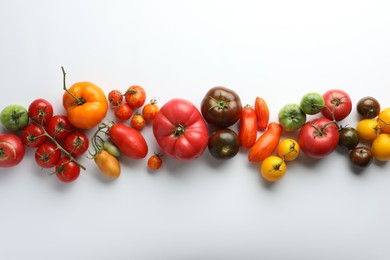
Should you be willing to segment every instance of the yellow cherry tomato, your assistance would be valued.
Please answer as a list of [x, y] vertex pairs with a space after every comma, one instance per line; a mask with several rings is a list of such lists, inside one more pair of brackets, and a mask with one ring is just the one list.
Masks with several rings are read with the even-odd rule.
[[377, 120], [373, 119], [364, 119], [360, 121], [359, 121], [356, 128], [357, 131], [360, 139], [368, 141], [372, 141], [380, 134], [381, 130], [380, 131], [380, 126]]
[[375, 159], [379, 160], [380, 161], [386, 161], [390, 160], [390, 134], [382, 133], [376, 138], [375, 138], [371, 145], [371, 151]]
[[286, 169], [286, 164], [283, 159], [277, 156], [270, 156], [263, 160], [263, 161], [260, 166], [260, 172], [262, 177], [268, 181], [273, 182], [275, 182], [279, 180], [284, 176]]
[[381, 132], [386, 133], [390, 133], [390, 107], [388, 107], [380, 112], [378, 116], [378, 122], [381, 129]]
[[297, 158], [300, 152], [300, 148], [298, 143], [293, 139], [289, 138], [283, 140], [278, 144], [277, 153], [279, 157], [284, 158], [285, 161], [291, 161]]

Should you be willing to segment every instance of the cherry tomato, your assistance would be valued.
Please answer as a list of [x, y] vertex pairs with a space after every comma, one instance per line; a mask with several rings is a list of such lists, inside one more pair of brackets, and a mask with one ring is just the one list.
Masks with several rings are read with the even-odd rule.
[[146, 122], [144, 118], [140, 113], [136, 113], [132, 118], [130, 122], [131, 127], [132, 127], [138, 130], [138, 131], [142, 130], [145, 126]]
[[262, 177], [266, 180], [270, 182], [275, 182], [281, 179], [285, 175], [286, 169], [286, 164], [283, 159], [277, 156], [270, 156], [266, 158], [265, 158], [261, 164], [260, 167], [260, 172]]
[[298, 143], [294, 139], [289, 138], [282, 140], [278, 145], [277, 149], [277, 153], [280, 158], [284, 158], [285, 161], [290, 161], [295, 160], [298, 156], [300, 152], [300, 148]]
[[364, 97], [359, 100], [356, 106], [358, 114], [364, 119], [369, 119], [374, 118], [379, 115], [380, 109], [380, 104], [377, 99], [367, 96], [368, 97]]
[[208, 149], [210, 153], [214, 158], [219, 159], [223, 159], [225, 160], [233, 158], [237, 154], [239, 150], [239, 138], [237, 134], [232, 130], [228, 128], [222, 129], [217, 129], [210, 135], [208, 143]]
[[257, 121], [257, 129], [260, 131], [264, 131], [267, 127], [269, 122], [270, 112], [269, 114], [269, 109], [267, 104], [263, 98], [257, 96], [255, 100], [255, 109]]
[[53, 115], [53, 108], [52, 104], [48, 101], [44, 99], [36, 99], [29, 105], [28, 112], [30, 119], [40, 125], [46, 125]]
[[356, 127], [357, 133], [358, 131], [359, 138], [363, 140], [370, 141], [374, 140], [380, 133], [381, 132], [380, 128], [379, 123], [377, 120], [373, 119], [364, 119], [360, 121], [359, 121]]
[[257, 121], [255, 109], [249, 106], [245, 106], [242, 110], [240, 119], [239, 136], [238, 134], [239, 140], [240, 146], [241, 146], [248, 149], [248, 148], [252, 147], [255, 143], [257, 138]]
[[135, 109], [139, 108], [144, 105], [146, 99], [146, 95], [145, 91], [142, 87], [137, 85], [132, 85], [134, 86], [129, 87], [125, 93], [125, 99], [130, 108]]
[[344, 127], [339, 130], [339, 144], [344, 147], [348, 149], [353, 149], [358, 145], [360, 140], [358, 132], [355, 128], [351, 127]]
[[154, 171], [160, 169], [162, 165], [162, 155], [158, 153], [156, 153], [149, 157], [147, 164], [149, 169]]
[[346, 118], [350, 113], [352, 109], [352, 102], [350, 96], [344, 91], [337, 89], [327, 90], [323, 95], [323, 97], [325, 102], [325, 106], [322, 110], [321, 112], [323, 116], [331, 120], [341, 121], [342, 120]]
[[51, 168], [55, 166], [60, 159], [61, 157], [61, 151], [57, 146], [57, 145], [51, 142], [47, 142], [38, 147], [38, 148], [35, 153], [35, 158], [36, 162], [40, 167], [45, 168]]
[[32, 123], [28, 125], [22, 130], [21, 138], [22, 142], [28, 147], [34, 148], [38, 147], [47, 141], [47, 136], [43, 134], [45, 132], [42, 126], [37, 125], [34, 123]]
[[378, 121], [381, 131], [381, 132], [390, 134], [390, 107], [388, 107], [380, 112], [378, 116]]
[[371, 151], [375, 159], [379, 161], [386, 161], [390, 160], [390, 134], [382, 133], [376, 138], [375, 138], [371, 144]]
[[57, 162], [56, 167], [56, 177], [61, 181], [65, 183], [69, 183], [72, 182], [78, 178], [80, 174], [80, 166], [78, 165], [67, 157], [63, 157]]
[[0, 134], [0, 167], [11, 167], [16, 165], [20, 163], [24, 157], [25, 153], [25, 149], [23, 144], [19, 137], [17, 135], [11, 134]]
[[99, 169], [103, 174], [105, 176], [110, 180], [115, 179], [119, 177], [121, 172], [121, 168], [119, 162], [116, 157], [115, 157], [109, 153], [105, 150], [101, 150], [94, 158], [94, 160]]
[[371, 151], [369, 148], [361, 146], [360, 146], [351, 150], [349, 157], [349, 158], [353, 165], [360, 167], [365, 167], [369, 166], [372, 162], [373, 160], [373, 156]]
[[129, 105], [125, 103], [122, 103], [116, 108], [114, 113], [115, 113], [116, 118], [123, 121], [128, 120], [130, 119], [133, 112]]
[[278, 144], [281, 137], [283, 131], [283, 127], [279, 124], [275, 122], [271, 122], [268, 126], [267, 130], [257, 139], [255, 144], [250, 148], [248, 155], [248, 160], [251, 162], [259, 162], [271, 155], [276, 148]]
[[73, 127], [70, 122], [67, 116], [63, 115], [56, 115], [51, 118], [47, 124], [46, 129], [47, 133], [51, 136], [57, 140], [64, 140], [68, 134], [69, 135], [73, 130]]
[[88, 149], [89, 145], [89, 141], [88, 137], [83, 133], [78, 131], [70, 133], [66, 138], [65, 137], [63, 148], [68, 152], [74, 157], [80, 156], [81, 155], [85, 153]]
[[115, 108], [122, 104], [123, 100], [123, 95], [121, 91], [117, 90], [111, 90], [108, 94], [108, 100], [110, 105]]
[[150, 100], [150, 103], [147, 104], [143, 107], [142, 112], [142, 116], [143, 116], [145, 120], [150, 121], [154, 120], [159, 110], [159, 108], [157, 105], [157, 101], [154, 99]]

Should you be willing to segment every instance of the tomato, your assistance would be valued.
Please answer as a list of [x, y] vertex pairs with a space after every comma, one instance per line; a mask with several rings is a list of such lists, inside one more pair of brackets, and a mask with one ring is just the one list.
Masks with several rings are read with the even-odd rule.
[[245, 106], [242, 110], [240, 119], [239, 138], [239, 142], [241, 146], [245, 148], [249, 148], [253, 146], [256, 141], [257, 137], [257, 121], [255, 109], [249, 106]]
[[122, 104], [123, 100], [123, 95], [121, 91], [117, 90], [111, 90], [108, 94], [108, 101], [111, 106], [115, 108]]
[[150, 103], [147, 104], [143, 107], [142, 112], [142, 116], [143, 116], [145, 120], [150, 121], [154, 120], [159, 110], [159, 108], [155, 99], [150, 100]]
[[278, 145], [277, 149], [277, 153], [279, 157], [284, 159], [284, 161], [290, 161], [295, 160], [298, 156], [300, 152], [300, 148], [298, 143], [294, 139], [289, 138], [282, 140]]
[[350, 96], [344, 91], [337, 89], [327, 90], [323, 95], [323, 97], [325, 102], [325, 106], [321, 111], [322, 115], [327, 118], [331, 120], [340, 121], [346, 118], [350, 113], [352, 109], [352, 102]]
[[149, 158], [147, 162], [148, 168], [149, 169], [154, 171], [159, 169], [160, 168], [161, 168], [163, 162], [162, 159], [162, 155], [158, 153], [156, 153], [149, 157]]
[[36, 162], [40, 167], [45, 168], [51, 168], [55, 166], [60, 159], [61, 157], [61, 151], [57, 146], [57, 145], [51, 142], [47, 142], [38, 147], [38, 148], [35, 153], [35, 158]]
[[103, 174], [105, 176], [110, 180], [115, 179], [119, 177], [121, 172], [121, 168], [119, 162], [116, 157], [115, 157], [109, 153], [105, 150], [101, 150], [94, 158], [94, 160], [99, 169]]
[[209, 90], [204, 97], [201, 102], [201, 113], [204, 118], [208, 123], [221, 128], [225, 128], [234, 124], [240, 119], [242, 107], [241, 100], [237, 93], [231, 89], [224, 87], [214, 87]]
[[380, 112], [378, 116], [378, 121], [381, 131], [381, 132], [386, 133], [390, 133], [390, 107], [388, 107]]
[[336, 149], [339, 141], [339, 131], [337, 125], [331, 120], [324, 117], [320, 117], [308, 122], [300, 129], [298, 137], [298, 143], [302, 151], [308, 156], [314, 158], [322, 158], [326, 156], [332, 152]]
[[136, 113], [132, 118], [130, 122], [131, 127], [132, 127], [138, 130], [138, 131], [142, 130], [145, 126], [146, 122], [145, 119], [142, 114], [138, 113]]
[[44, 129], [40, 126], [33, 123], [32, 123], [28, 125], [22, 130], [21, 138], [22, 142], [28, 147], [34, 148], [38, 147], [47, 141], [47, 136], [43, 133], [45, 133]]
[[25, 149], [23, 144], [19, 137], [17, 135], [11, 134], [0, 134], [0, 167], [11, 167], [16, 165], [20, 163], [24, 157], [25, 153]]
[[69, 134], [73, 131], [73, 127], [70, 122], [68, 118], [64, 115], [56, 115], [51, 118], [47, 124], [46, 129], [47, 133], [51, 136], [57, 140], [64, 140], [68, 134]]
[[353, 165], [360, 167], [365, 167], [369, 166], [372, 162], [373, 160], [373, 156], [371, 151], [369, 148], [361, 146], [360, 146], [351, 150], [350, 155], [349, 153], [349, 158]]
[[283, 159], [277, 156], [270, 156], [266, 158], [265, 158], [263, 162], [261, 163], [260, 168], [260, 172], [262, 177], [266, 180], [270, 182], [275, 182], [281, 179], [285, 175], [286, 169], [286, 164]]
[[353, 149], [358, 145], [360, 140], [358, 132], [355, 128], [351, 127], [344, 127], [339, 130], [339, 144], [344, 147], [348, 149]]
[[115, 113], [116, 118], [123, 121], [128, 120], [131, 118], [133, 112], [129, 105], [127, 103], [123, 103], [119, 105], [118, 105], [117, 109], [116, 107], [114, 114]]
[[29, 121], [29, 118], [27, 109], [20, 105], [10, 105], [8, 106], [7, 106], [1, 111], [0, 116], [0, 120], [3, 127], [9, 131], [14, 132], [21, 130], [25, 127], [26, 127]]
[[106, 150], [108, 153], [115, 157], [119, 157], [121, 154], [120, 150], [119, 149], [115, 144], [110, 141], [104, 141], [103, 144], [102, 149]]
[[77, 131], [71, 133], [65, 138], [63, 148], [68, 152], [74, 157], [77, 157], [83, 154], [88, 150], [89, 144], [89, 140], [86, 134], [85, 134], [81, 132]]
[[380, 133], [381, 132], [380, 128], [379, 123], [377, 120], [373, 119], [364, 119], [360, 121], [359, 121], [357, 125], [356, 129], [360, 138], [363, 140], [370, 141], [374, 140]]
[[46, 123], [50, 120], [53, 115], [53, 108], [52, 104], [48, 101], [44, 99], [36, 99], [30, 103], [28, 110], [28, 113], [31, 120], [40, 125], [46, 125]]
[[386, 161], [390, 160], [390, 134], [382, 133], [376, 138], [374, 140], [371, 145], [371, 150], [373, 155], [376, 160], [381, 161]]
[[208, 130], [205, 122], [196, 106], [184, 99], [176, 98], [170, 100], [162, 106], [153, 122], [153, 134], [159, 146], [163, 153], [179, 160], [186, 161], [194, 159], [200, 156], [204, 151], [208, 143]]
[[356, 106], [358, 114], [364, 119], [369, 119], [374, 118], [379, 115], [380, 109], [380, 104], [377, 99], [374, 98], [369, 96], [368, 96], [361, 98], [358, 102]]
[[306, 114], [303, 112], [298, 104], [286, 104], [279, 110], [278, 117], [279, 123], [284, 127], [282, 128], [286, 131], [293, 131], [297, 130], [303, 126], [305, 124], [306, 120]]
[[65, 183], [69, 183], [72, 182], [78, 178], [80, 174], [80, 167], [76, 163], [72, 161], [67, 157], [63, 157], [57, 162], [56, 167], [56, 177], [61, 181]]
[[130, 108], [135, 109], [139, 108], [144, 105], [146, 98], [146, 94], [144, 88], [141, 88], [143, 87], [136, 85], [132, 85], [134, 86], [129, 87], [125, 93], [125, 99]]
[[314, 115], [320, 112], [324, 107], [325, 103], [324, 99], [321, 94], [313, 92], [312, 92], [305, 94], [302, 98], [300, 102], [300, 107], [304, 113], [310, 115]]
[[217, 129], [210, 135], [208, 143], [208, 149], [210, 153], [214, 158], [219, 159], [230, 159], [234, 157], [238, 153], [240, 145], [239, 144], [239, 138], [237, 134], [232, 130], [228, 128], [223, 129]]
[[268, 126], [267, 130], [257, 139], [255, 144], [250, 148], [248, 155], [248, 160], [251, 162], [258, 162], [263, 160], [272, 154], [273, 152], [276, 148], [280, 140], [283, 130], [282, 126], [279, 124], [275, 122], [271, 122]]
[[122, 154], [130, 158], [137, 159], [144, 158], [147, 154], [148, 150], [148, 146], [144, 138], [140, 133], [140, 132], [133, 128], [129, 126], [119, 123], [112, 125], [109, 131], [109, 136], [111, 141], [118, 147]]
[[63, 72], [64, 82], [64, 88], [65, 92], [63, 96], [63, 106], [72, 125], [78, 128], [85, 129], [89, 129], [94, 127], [100, 123], [106, 116], [108, 109], [108, 102], [104, 92], [101, 88], [94, 84], [90, 82], [78, 82], [74, 84], [68, 89], [66, 88], [65, 83], [65, 79], [66, 73], [62, 67]]
[[263, 98], [257, 96], [255, 100], [255, 108], [257, 123], [257, 129], [260, 131], [264, 131], [267, 127], [269, 122], [270, 112], [269, 114], [269, 109], [267, 104]]

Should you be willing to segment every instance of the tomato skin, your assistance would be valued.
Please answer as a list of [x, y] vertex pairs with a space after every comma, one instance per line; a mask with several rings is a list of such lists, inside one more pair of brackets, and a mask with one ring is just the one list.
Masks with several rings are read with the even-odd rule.
[[51, 136], [57, 140], [64, 140], [68, 134], [69, 135], [73, 130], [73, 127], [70, 122], [68, 118], [64, 115], [56, 115], [51, 118], [47, 124], [46, 129], [47, 133]]
[[35, 158], [36, 162], [40, 167], [45, 168], [51, 168], [55, 166], [60, 159], [61, 157], [61, 151], [55, 144], [51, 142], [47, 142], [38, 147], [38, 148], [35, 153]]
[[116, 123], [110, 128], [109, 133], [110, 140], [117, 146], [122, 154], [130, 158], [135, 159], [139, 159], [143, 158], [147, 155], [148, 151], [148, 146], [144, 138], [139, 131], [129, 126], [120, 123]]
[[325, 106], [321, 111], [322, 115], [327, 118], [333, 121], [333, 117], [331, 112], [333, 111], [334, 115], [334, 118], [336, 121], [340, 121], [344, 119], [349, 115], [352, 110], [352, 102], [350, 97], [345, 91], [337, 89], [333, 89], [326, 91], [323, 95], [323, 97], [325, 102]]
[[133, 112], [129, 105], [127, 103], [123, 103], [119, 105], [118, 105], [117, 109], [116, 107], [114, 114], [115, 113], [116, 118], [122, 121], [129, 120], [131, 117]]
[[63, 105], [65, 109], [70, 122], [74, 126], [78, 128], [85, 129], [89, 129], [94, 127], [100, 123], [106, 116], [108, 109], [108, 102], [104, 92], [101, 88], [94, 84], [89, 82], [77, 82], [70, 87], [68, 91], [70, 92], [79, 99], [83, 102], [78, 102], [67, 92], [64, 93], [63, 98]]
[[48, 137], [44, 135], [44, 129], [40, 126], [37, 125], [33, 123], [32, 123], [28, 125], [22, 130], [21, 139], [22, 141], [27, 147], [34, 148], [38, 147], [47, 141]]
[[363, 119], [359, 121], [356, 127], [356, 129], [358, 133], [360, 139], [368, 141], [372, 141], [379, 135], [381, 131], [380, 126], [378, 121], [374, 119]]
[[74, 157], [77, 157], [83, 154], [88, 150], [89, 144], [89, 140], [86, 134], [85, 134], [81, 132], [77, 131], [71, 133], [65, 138], [63, 148], [68, 152]]
[[24, 157], [25, 153], [25, 149], [23, 144], [21, 140], [17, 135], [13, 134], [0, 134], [0, 167], [4, 167], [5, 168], [14, 166], [20, 163]]
[[94, 158], [94, 160], [99, 169], [103, 174], [105, 176], [109, 179], [111, 180], [115, 179], [119, 177], [121, 172], [121, 168], [118, 160], [112, 155], [105, 150], [101, 150]]
[[65, 183], [69, 183], [74, 181], [79, 177], [80, 173], [80, 166], [78, 165], [67, 157], [63, 157], [57, 162], [56, 167], [56, 177], [61, 181]]
[[331, 120], [324, 117], [320, 117], [308, 122], [300, 129], [298, 137], [298, 143], [301, 149], [307, 156], [318, 159], [322, 158], [328, 155], [336, 149], [339, 142], [339, 130], [335, 123]]
[[283, 132], [283, 126], [275, 122], [271, 122], [268, 126], [267, 130], [257, 139], [255, 143], [250, 149], [248, 154], [248, 158], [249, 162], [258, 162], [262, 161], [266, 158], [271, 155], [276, 148], [280, 140], [281, 136]]
[[376, 138], [374, 140], [371, 144], [371, 150], [373, 155], [376, 160], [381, 161], [389, 161], [390, 159], [390, 134], [382, 133]]
[[269, 114], [269, 109], [267, 104], [263, 98], [257, 96], [255, 100], [255, 108], [257, 123], [257, 129], [260, 131], [264, 131], [267, 127], [269, 122], [270, 112]]
[[42, 125], [46, 125], [53, 115], [53, 108], [52, 104], [48, 101], [44, 99], [40, 98], [35, 100], [31, 102], [28, 109], [28, 113], [31, 120], [42, 126]]
[[192, 160], [200, 156], [204, 151], [207, 146], [208, 140], [208, 130], [206, 124], [197, 108], [191, 102], [184, 99], [174, 98], [163, 105], [157, 114], [153, 122], [153, 134], [161, 150], [167, 155], [182, 161]]
[[358, 132], [355, 128], [351, 127], [344, 127], [339, 130], [339, 145], [340, 145], [350, 150], [350, 149], [354, 149], [358, 145], [360, 140]]
[[241, 114], [240, 121], [239, 136], [238, 134], [239, 140], [240, 146], [241, 146], [248, 149], [248, 148], [252, 147], [255, 143], [257, 138], [257, 121], [255, 109], [249, 106], [246, 106], [242, 109]]
[[277, 153], [280, 158], [284, 158], [284, 161], [290, 161], [294, 160], [299, 156], [300, 150], [299, 144], [293, 139], [289, 138], [288, 138], [279, 142], [277, 149]]
[[144, 105], [146, 98], [146, 94], [144, 88], [141, 88], [143, 87], [136, 85], [134, 85], [130, 87], [126, 90], [125, 97], [126, 103], [131, 107], [129, 108], [135, 109], [139, 108], [143, 105]]

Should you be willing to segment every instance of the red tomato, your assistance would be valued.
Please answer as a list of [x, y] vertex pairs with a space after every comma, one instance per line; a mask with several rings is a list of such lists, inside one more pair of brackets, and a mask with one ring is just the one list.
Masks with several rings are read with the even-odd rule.
[[57, 140], [63, 140], [69, 133], [73, 131], [73, 127], [68, 119], [65, 115], [54, 115], [49, 121], [46, 127], [46, 130], [48, 134]]
[[57, 178], [63, 182], [67, 183], [71, 182], [75, 180], [79, 177], [80, 173], [80, 168], [77, 164], [66, 157], [63, 157], [57, 162], [56, 167], [56, 174]]
[[308, 122], [300, 129], [298, 137], [298, 143], [301, 149], [304, 153], [310, 157], [315, 158], [322, 158], [326, 156], [332, 152], [336, 149], [339, 141], [339, 131], [337, 125], [333, 121], [329, 119], [324, 117], [320, 117]]
[[116, 107], [122, 104], [123, 98], [123, 94], [118, 90], [113, 90], [108, 93], [108, 100], [110, 104], [112, 107]]
[[71, 133], [65, 138], [63, 148], [68, 152], [74, 157], [75, 157], [79, 156], [83, 154], [88, 150], [89, 144], [89, 139], [84, 133], [76, 131], [78, 132], [73, 132]]
[[240, 121], [239, 136], [238, 134], [240, 145], [245, 148], [249, 148], [253, 146], [255, 144], [257, 137], [257, 121], [255, 109], [249, 106], [246, 106], [242, 109], [241, 114]]
[[154, 120], [154, 119], [157, 114], [159, 110], [159, 108], [155, 99], [150, 100], [150, 103], [147, 104], [143, 107], [142, 112], [142, 116], [143, 116], [145, 120], [149, 121]]
[[52, 118], [53, 114], [53, 108], [52, 104], [48, 101], [44, 99], [36, 99], [29, 105], [28, 112], [29, 116], [31, 120], [41, 125], [46, 125], [48, 121]]
[[337, 89], [333, 89], [324, 93], [323, 96], [325, 102], [325, 106], [322, 110], [321, 112], [323, 116], [331, 120], [341, 121], [342, 120], [346, 118], [350, 113], [352, 109], [352, 102], [350, 96], [345, 92], [341, 90]]
[[21, 138], [22, 142], [28, 147], [34, 148], [38, 147], [44, 143], [45, 143], [47, 139], [47, 135], [44, 135], [44, 129], [40, 126], [33, 123], [28, 125], [22, 130]]
[[18, 136], [13, 134], [0, 134], [0, 167], [11, 167], [16, 165], [21, 162], [24, 157], [25, 151], [24, 145]]
[[140, 113], [136, 113], [132, 118], [130, 122], [131, 127], [132, 127], [138, 130], [139, 131], [143, 129], [146, 123], [146, 122], [144, 118]]
[[267, 128], [269, 121], [269, 119], [270, 115], [268, 106], [264, 99], [260, 97], [256, 97], [255, 102], [255, 109], [257, 121], [257, 128], [259, 131], [263, 131]]
[[109, 132], [109, 136], [112, 142], [118, 147], [122, 154], [130, 158], [136, 159], [140, 159], [146, 156], [148, 151], [148, 147], [146, 141], [139, 131], [129, 126], [120, 123], [116, 123], [110, 128]]
[[177, 98], [169, 101], [161, 107], [153, 122], [153, 134], [163, 153], [183, 161], [195, 159], [203, 153], [208, 143], [208, 130], [205, 121], [197, 108], [189, 101]]
[[133, 112], [129, 105], [125, 103], [121, 103], [115, 110], [115, 115], [118, 119], [123, 121], [128, 120], [130, 119]]
[[57, 146], [57, 145], [51, 142], [47, 142], [38, 147], [38, 148], [35, 153], [35, 159], [38, 165], [43, 168], [50, 168], [54, 167], [61, 157], [61, 151]]
[[149, 157], [147, 164], [149, 169], [154, 171], [159, 169], [162, 165], [162, 155], [158, 153], [156, 153]]
[[145, 91], [142, 87], [137, 85], [132, 85], [134, 86], [129, 87], [125, 94], [125, 99], [130, 108], [135, 109], [139, 108], [143, 105], [144, 105], [146, 99], [146, 95]]
[[257, 162], [262, 161], [266, 158], [270, 156], [276, 148], [280, 140], [281, 136], [283, 132], [283, 126], [275, 122], [271, 122], [268, 126], [268, 129], [259, 137], [255, 143], [251, 148], [248, 155], [248, 160], [251, 162]]

